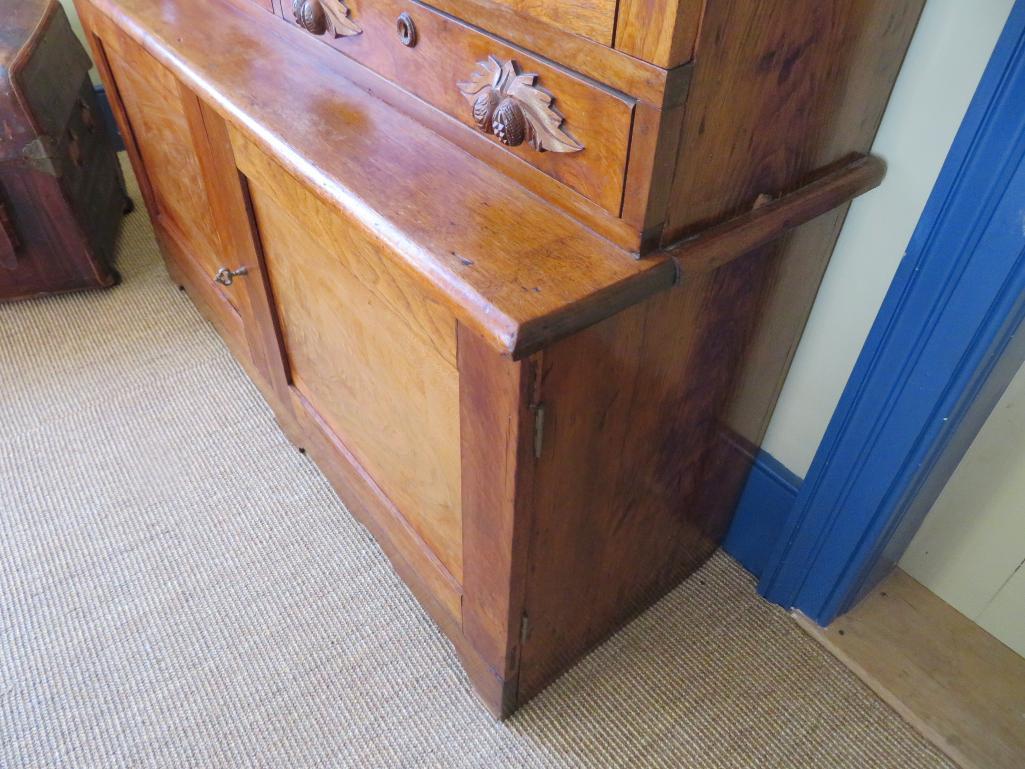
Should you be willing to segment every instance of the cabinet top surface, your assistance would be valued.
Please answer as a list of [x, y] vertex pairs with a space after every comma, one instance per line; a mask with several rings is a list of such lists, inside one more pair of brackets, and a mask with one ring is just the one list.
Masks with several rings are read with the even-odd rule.
[[284, 28], [254, 5], [252, 13], [218, 0], [91, 0], [92, 4], [149, 51], [262, 149], [324, 198], [348, 212], [396, 252], [406, 268], [451, 306], [457, 316], [503, 351], [519, 358], [673, 284], [676, 269], [668, 256], [652, 256], [639, 260], [550, 206], [514, 182], [343, 78], [329, 49], [307, 40], [298, 29]]

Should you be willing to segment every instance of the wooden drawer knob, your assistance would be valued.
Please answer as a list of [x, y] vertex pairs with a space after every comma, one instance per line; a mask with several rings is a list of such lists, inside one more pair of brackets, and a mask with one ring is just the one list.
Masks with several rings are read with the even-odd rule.
[[312, 34], [317, 35], [322, 35], [329, 32], [336, 38], [361, 34], [362, 30], [356, 23], [349, 18], [350, 11], [342, 0], [293, 0], [292, 5], [293, 15], [297, 24]]
[[525, 142], [539, 152], [549, 151], [563, 153], [577, 152], [585, 148], [561, 128], [564, 118], [551, 106], [555, 97], [535, 84], [539, 76], [531, 73], [520, 74], [513, 59], [503, 63], [492, 55], [487, 60], [479, 63], [469, 81], [457, 85], [471, 105], [473, 119], [482, 132], [493, 135], [508, 146], [517, 146]]

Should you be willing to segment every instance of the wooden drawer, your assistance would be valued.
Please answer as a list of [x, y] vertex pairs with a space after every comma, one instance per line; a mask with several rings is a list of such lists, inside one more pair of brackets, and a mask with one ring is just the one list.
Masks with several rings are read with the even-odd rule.
[[584, 3], [561, 0], [492, 0], [497, 4], [525, 15], [533, 17], [557, 27], [611, 46], [615, 29], [618, 0], [594, 0]]
[[[480, 130], [474, 118], [473, 97], [465, 96], [459, 85], [472, 81], [484, 62], [513, 63], [521, 74], [536, 74], [535, 88], [554, 97], [550, 105], [564, 120], [559, 127], [557, 117], [549, 124], [566, 135], [561, 149], [570, 149], [573, 143], [583, 149], [567, 151], [538, 151], [526, 140], [517, 146], [506, 146], [493, 134], [487, 134], [492, 142], [588, 198], [613, 215], [620, 215], [635, 100], [518, 48], [447, 15], [406, 0], [350, 0], [348, 19], [355, 28], [336, 38], [330, 19], [326, 33], [315, 36], [474, 129]], [[401, 42], [397, 21], [405, 13], [415, 29], [415, 44], [411, 47]], [[295, 24], [292, 2], [283, 0], [282, 17]], [[538, 96], [536, 115], [545, 116], [543, 97]], [[548, 144], [559, 147], [555, 137]]]

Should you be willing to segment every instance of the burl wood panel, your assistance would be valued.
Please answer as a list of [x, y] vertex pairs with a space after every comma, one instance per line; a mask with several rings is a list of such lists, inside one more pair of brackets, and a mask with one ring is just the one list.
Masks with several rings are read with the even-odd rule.
[[[462, 587], [308, 399], [290, 382], [290, 368], [280, 321], [268, 277], [269, 272], [252, 203], [250, 185], [239, 174], [233, 141], [240, 146], [254, 177], [268, 161], [237, 132], [232, 139], [232, 129], [213, 109], [203, 104], [201, 117], [209, 151], [204, 166], [223, 180], [215, 197], [219, 218], [238, 262], [250, 268], [245, 280], [238, 281], [249, 350], [236, 354], [262, 387], [286, 436], [315, 460], [353, 515], [370, 531], [421, 604], [451, 638], [468, 671], [481, 673], [488, 668], [473, 648], [462, 641], [460, 630]], [[247, 366], [250, 354], [255, 365]]]
[[211, 205], [181, 98], [178, 82], [170, 72], [132, 41], [119, 35], [105, 39], [105, 54], [130, 126], [133, 141], [143, 161], [157, 210], [151, 212], [165, 231], [178, 241], [184, 253], [212, 278], [221, 264], [221, 246], [212, 213]]
[[[451, 18], [408, 0], [351, 0], [351, 16], [363, 30], [361, 35], [332, 39], [330, 34], [319, 38], [476, 130], [471, 107], [456, 84], [469, 80], [480, 62], [492, 55], [502, 61], [515, 60], [522, 72], [539, 74], [538, 84], [554, 96], [553, 106], [565, 119], [562, 127], [585, 148], [572, 154], [537, 151], [525, 143], [516, 147], [505, 147], [492, 135], [487, 139], [550, 175], [617, 216], [621, 208], [634, 100], [597, 84]], [[409, 14], [417, 29], [417, 44], [411, 48], [402, 45], [395, 32], [395, 19], [404, 12]], [[294, 19], [290, 3], [282, 9], [286, 19]], [[294, 34], [306, 34], [297, 27]]]
[[304, 395], [458, 581], [462, 579], [462, 525], [460, 505], [459, 406], [454, 317], [442, 307], [431, 302], [392, 264], [382, 243], [327, 207], [280, 170], [244, 163], [271, 290], [282, 329], [293, 385]]

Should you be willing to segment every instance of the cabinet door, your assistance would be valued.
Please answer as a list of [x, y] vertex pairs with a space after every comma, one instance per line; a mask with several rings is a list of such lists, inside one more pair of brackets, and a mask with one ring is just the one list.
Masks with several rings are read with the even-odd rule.
[[[191, 261], [181, 266], [188, 274], [199, 272], [211, 281], [222, 264], [223, 249], [218, 236], [209, 194], [186, 113], [196, 105], [187, 105], [184, 99], [195, 100], [194, 96], [182, 90], [178, 81], [168, 70], [139, 46], [121, 35], [104, 38], [104, 51], [116, 89], [129, 124], [132, 139], [141, 158], [152, 194], [151, 212], [162, 235], [172, 240], [177, 247], [169, 256]], [[232, 291], [219, 292], [237, 312], [238, 302]]]
[[[448, 309], [430, 299], [398, 264], [389, 247], [336, 206], [326, 204], [246, 140], [232, 134], [236, 160], [246, 178], [273, 308], [279, 323], [292, 395], [299, 409], [307, 409], [346, 450], [389, 501], [407, 529], [413, 530], [426, 561], [440, 563], [454, 582], [463, 580], [459, 387], [456, 353], [456, 320]], [[431, 584], [438, 582], [430, 575], [420, 575]]]

